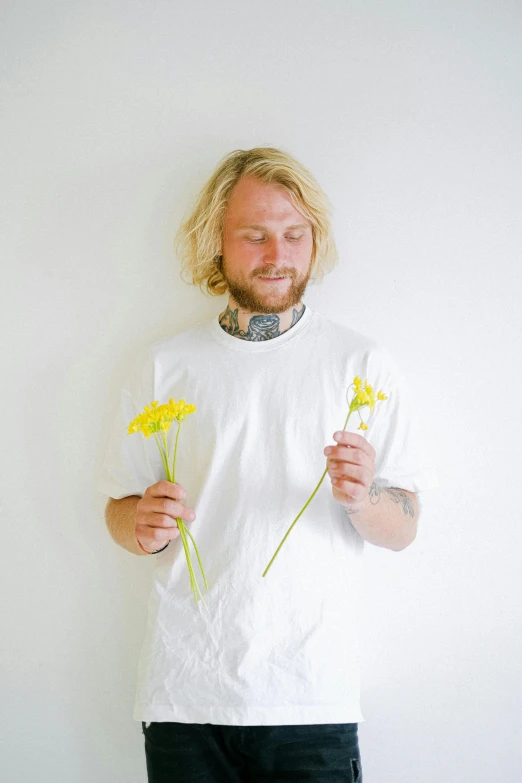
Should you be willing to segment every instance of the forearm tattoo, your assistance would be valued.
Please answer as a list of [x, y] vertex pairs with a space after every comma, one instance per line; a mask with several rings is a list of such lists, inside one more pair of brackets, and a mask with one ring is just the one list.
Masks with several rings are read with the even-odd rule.
[[[405, 491], [395, 488], [382, 488], [375, 482], [373, 482], [369, 491], [369, 498], [372, 505], [376, 505], [380, 501], [381, 493], [386, 493], [390, 500], [396, 504], [402, 504], [402, 510], [405, 515], [413, 517], [415, 516], [415, 510], [411, 499]], [[357, 509], [349, 509], [351, 507], [343, 506], [349, 519], [351, 515], [357, 513]]]
[[415, 516], [414, 506], [411, 499], [407, 493], [400, 489], [394, 488], [385, 488], [381, 491], [385, 492], [392, 501], [397, 504], [402, 504], [402, 510], [405, 515], [413, 517]]
[[[226, 310], [219, 322], [224, 331], [233, 336], [252, 341], [263, 341], [272, 339], [284, 333], [280, 331], [280, 318], [278, 314], [256, 315], [251, 317], [247, 331], [241, 330], [238, 323], [238, 309], [232, 311], [228, 305]], [[294, 308], [290, 328], [294, 326], [300, 319], [304, 313], [305, 309], [304, 304], [300, 312]]]

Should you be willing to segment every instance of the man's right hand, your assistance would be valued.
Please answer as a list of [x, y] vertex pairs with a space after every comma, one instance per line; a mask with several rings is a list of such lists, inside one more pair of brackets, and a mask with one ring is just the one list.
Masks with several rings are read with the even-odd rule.
[[176, 522], [177, 517], [186, 522], [192, 522], [196, 517], [194, 511], [181, 503], [180, 501], [186, 498], [186, 492], [180, 484], [170, 482], [166, 480], [161, 480], [146, 489], [145, 493], [136, 505], [136, 515], [135, 536], [146, 550], [153, 551], [162, 548], [167, 542], [179, 536], [180, 532]]

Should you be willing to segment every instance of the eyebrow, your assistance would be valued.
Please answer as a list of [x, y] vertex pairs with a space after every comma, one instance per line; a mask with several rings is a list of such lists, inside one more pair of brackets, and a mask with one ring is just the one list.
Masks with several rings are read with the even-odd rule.
[[[250, 225], [246, 225], [240, 226], [236, 230], [249, 230], [247, 229], [254, 230], [263, 231], [267, 228], [265, 226], [254, 224]], [[294, 224], [296, 225], [287, 226], [285, 230], [304, 229], [309, 228], [309, 224]]]

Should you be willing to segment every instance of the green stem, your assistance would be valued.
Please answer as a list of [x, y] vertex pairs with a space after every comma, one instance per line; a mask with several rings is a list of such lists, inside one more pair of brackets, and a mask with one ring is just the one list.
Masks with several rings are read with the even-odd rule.
[[[154, 433], [154, 436], [159, 449], [163, 464], [167, 480], [170, 480], [170, 474], [168, 460], [168, 450], [166, 447], [166, 442], [165, 443], [165, 453], [158, 438], [156, 433]], [[166, 441], [164, 432], [163, 434], [164, 440]]]
[[205, 585], [208, 591], [208, 584], [206, 578], [206, 577], [202, 563], [196, 543], [189, 529], [185, 526], [186, 531], [187, 533], [190, 537], [193, 543], [196, 553], [200, 567], [203, 577]]
[[[328, 466], [323, 473], [316, 487], [306, 503], [292, 523], [287, 531], [267, 567], [262, 575], [264, 577], [267, 573], [287, 538], [298, 520], [302, 515], [316, 494], [320, 487], [328, 471]], [[351, 406], [350, 408], [343, 428], [343, 432], [345, 430], [352, 411]]]
[[[166, 459], [167, 467], [168, 469], [169, 461], [169, 450], [167, 440], [167, 436], [165, 432], [163, 430], [162, 435], [164, 444]], [[173, 479], [171, 474], [169, 470], [168, 473], [168, 480], [172, 482], [173, 482]]]
[[181, 519], [177, 519], [178, 527], [179, 528], [189, 568], [191, 587], [193, 591], [196, 602], [199, 600], [197, 594], [198, 592], [206, 608], [208, 608], [205, 602], [194, 573], [191, 561], [187, 538], [186, 539], [187, 532], [193, 541], [193, 538]]
[[176, 461], [177, 455], [178, 442], [181, 426], [181, 422], [178, 422], [178, 428], [176, 437], [175, 442], [173, 459], [172, 476], [172, 480], [175, 484]]
[[351, 407], [351, 405], [347, 416], [345, 423], [343, 427], [343, 431], [345, 431], [350, 417], [353, 411]]
[[312, 494], [306, 503], [292, 523], [286, 533], [279, 545], [276, 551], [264, 572], [262, 575], [264, 577], [267, 573], [276, 557], [297, 521], [302, 515], [306, 509], [317, 492], [323, 481], [327, 472], [327, 468], [326, 468], [320, 480]]
[[191, 585], [193, 589], [194, 586], [194, 575], [193, 568], [191, 563], [190, 554], [186, 537], [186, 533], [184, 525], [182, 519], [177, 519], [177, 524], [180, 534], [185, 552], [187, 562], [189, 570]]

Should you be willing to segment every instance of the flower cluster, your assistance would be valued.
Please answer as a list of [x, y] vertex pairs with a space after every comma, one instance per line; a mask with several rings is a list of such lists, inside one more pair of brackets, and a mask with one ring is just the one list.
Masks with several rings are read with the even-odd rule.
[[182, 399], [177, 402], [170, 398], [168, 403], [160, 405], [155, 401], [151, 402], [151, 406], [145, 406], [144, 411], [135, 418], [128, 426], [128, 434], [130, 434], [141, 431], [148, 439], [152, 433], [167, 432], [174, 420], [181, 422], [191, 413], [196, 410], [196, 406], [187, 403]]
[[[351, 412], [359, 411], [363, 406], [368, 406], [372, 413], [376, 403], [376, 399], [385, 401], [388, 398], [383, 392], [379, 390], [376, 398], [372, 386], [365, 379], [364, 386], [360, 377], [356, 376], [352, 384], [348, 389], [354, 388], [354, 395], [350, 404], [348, 419]], [[367, 430], [368, 426], [362, 419], [359, 412], [359, 418], [361, 419], [361, 423], [358, 429], [363, 430]]]

